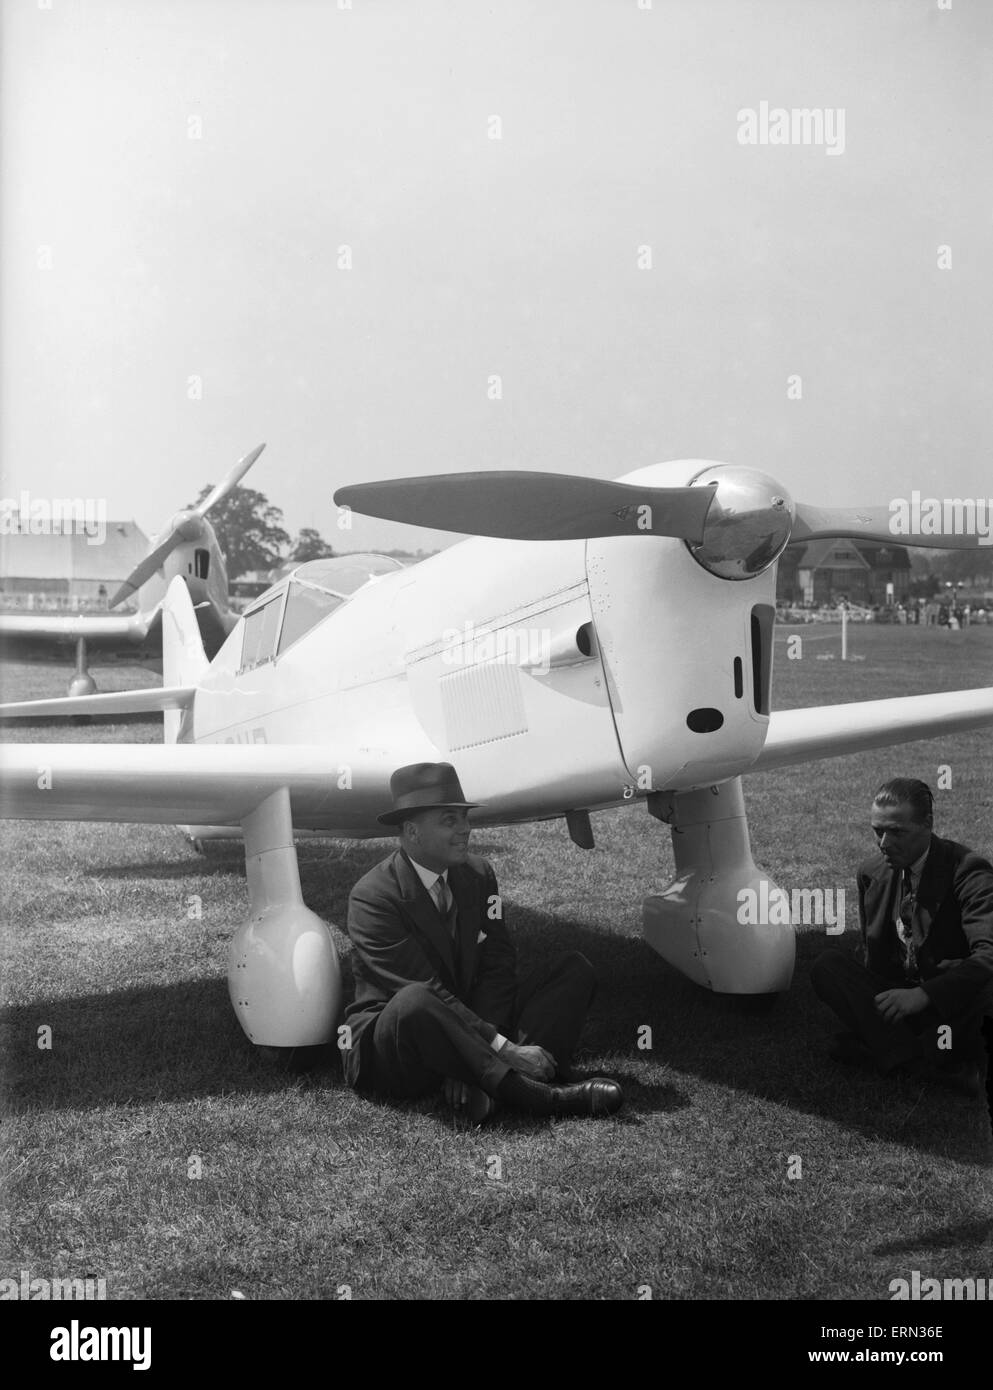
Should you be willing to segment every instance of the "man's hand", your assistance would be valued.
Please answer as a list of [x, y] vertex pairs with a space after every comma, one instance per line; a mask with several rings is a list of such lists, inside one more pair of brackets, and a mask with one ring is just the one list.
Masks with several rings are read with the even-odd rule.
[[443, 1094], [446, 1102], [457, 1110], [461, 1109], [468, 1103], [470, 1088], [467, 1083], [449, 1077], [444, 1080]]
[[500, 1049], [499, 1054], [512, 1068], [533, 1079], [547, 1082], [553, 1078], [557, 1065], [553, 1056], [546, 1050], [538, 1046], [515, 1044], [509, 1041]]
[[919, 987], [912, 988], [895, 988], [884, 991], [875, 996], [874, 1001], [877, 1010], [885, 1021], [891, 1024], [921, 1012], [928, 1007], [930, 1001], [925, 991]]

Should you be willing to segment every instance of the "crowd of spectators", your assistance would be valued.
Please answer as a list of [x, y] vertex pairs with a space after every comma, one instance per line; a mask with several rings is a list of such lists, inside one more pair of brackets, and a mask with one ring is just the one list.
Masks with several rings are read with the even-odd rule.
[[993, 605], [935, 599], [909, 599], [904, 603], [860, 607], [842, 598], [832, 605], [816, 605], [777, 603], [777, 619], [791, 623], [807, 623], [823, 621], [838, 621], [842, 606], [847, 607], [849, 621], [934, 626], [958, 630], [974, 625], [993, 624]]

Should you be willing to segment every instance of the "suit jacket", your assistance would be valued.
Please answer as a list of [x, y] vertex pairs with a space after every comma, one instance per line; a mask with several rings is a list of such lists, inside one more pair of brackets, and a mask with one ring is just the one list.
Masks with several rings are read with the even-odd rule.
[[510, 1033], [517, 988], [516, 953], [503, 920], [494, 872], [487, 860], [470, 855], [465, 865], [451, 865], [447, 878], [457, 910], [458, 949], [433, 900], [405, 854], [399, 850], [369, 871], [351, 891], [346, 929], [353, 945], [354, 1002], [346, 1009], [345, 1022], [351, 1031], [350, 1046], [342, 1051], [346, 1079], [352, 1087], [372, 1086], [372, 1036], [376, 1019], [393, 995], [410, 983], [423, 983], [454, 1009], [489, 1044], [498, 1033]]
[[[959, 843], [932, 835], [928, 855], [922, 870], [911, 929], [917, 955], [921, 985], [940, 1017], [947, 1018], [969, 1014], [993, 1004], [993, 866], [988, 860]], [[905, 983], [894, 919], [899, 903], [901, 877], [878, 852], [860, 866], [857, 875], [860, 923], [867, 967], [897, 985]], [[939, 970], [942, 961], [957, 962]]]

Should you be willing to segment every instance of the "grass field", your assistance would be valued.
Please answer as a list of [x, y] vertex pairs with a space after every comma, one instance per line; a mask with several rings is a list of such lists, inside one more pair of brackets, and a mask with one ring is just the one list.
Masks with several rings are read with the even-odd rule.
[[[222, 845], [201, 858], [169, 827], [14, 822], [4, 824], [5, 1209], [0, 1277], [104, 1277], [109, 1299], [344, 1298], [637, 1299], [771, 1299], [886, 1298], [893, 1278], [988, 1276], [993, 1246], [993, 1147], [986, 1107], [928, 1086], [843, 1072], [822, 1057], [831, 1022], [809, 988], [809, 963], [827, 944], [821, 929], [801, 931], [794, 988], [764, 1015], [697, 990], [667, 967], [640, 938], [640, 899], [666, 882], [672, 862], [668, 833], [637, 806], [595, 817], [596, 851], [573, 847], [561, 822], [477, 833], [473, 848], [493, 859], [525, 967], [567, 947], [585, 951], [601, 979], [579, 1062], [618, 1075], [629, 1100], [615, 1120], [542, 1122], [507, 1115], [483, 1130], [468, 1130], [435, 1100], [390, 1109], [357, 1097], [344, 1088], [335, 1058], [300, 1078], [278, 1072], [244, 1040], [227, 1000], [225, 949], [246, 904], [241, 851]], [[783, 886], [848, 886], [848, 942], [856, 935], [854, 864], [869, 849], [868, 810], [875, 785], [898, 772], [936, 781], [939, 767], [951, 769], [951, 787], [938, 793], [937, 831], [993, 853], [991, 735], [979, 732], [745, 779], [755, 861]], [[803, 629], [803, 659], [785, 660], [786, 629], [778, 630], [773, 706], [781, 708], [993, 684], [993, 628], [945, 631], [889, 627], [850, 629], [851, 651], [865, 660], [841, 664], [837, 629]], [[299, 850], [305, 897], [329, 922], [343, 922], [350, 886], [393, 845], [306, 842]], [[5, 738], [157, 740], [155, 723], [11, 729]], [[4, 666], [4, 698], [64, 693], [63, 668]], [[152, 674], [96, 669], [101, 689], [155, 682]], [[638, 1027], [651, 1025], [653, 1049], [638, 1050]], [[202, 918], [190, 918], [191, 894], [202, 902]], [[52, 1029], [50, 1050], [37, 1045], [43, 1027]]]

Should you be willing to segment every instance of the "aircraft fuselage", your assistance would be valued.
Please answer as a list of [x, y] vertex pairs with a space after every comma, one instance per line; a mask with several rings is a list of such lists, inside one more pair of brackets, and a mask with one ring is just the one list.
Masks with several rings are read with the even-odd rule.
[[[206, 743], [344, 744], [393, 764], [443, 759], [455, 763], [468, 795], [483, 805], [472, 819], [481, 824], [559, 815], [570, 809], [599, 809], [659, 790], [680, 790], [725, 780], [747, 769], [761, 750], [768, 724], [776, 569], [733, 583], [702, 568], [679, 539], [632, 537], [541, 542], [472, 538], [412, 567], [378, 576], [283, 651], [278, 626], [290, 616], [271, 613], [270, 650], [246, 667], [244, 619], [230, 634], [202, 681], [182, 738]], [[699, 465], [684, 462], [641, 469], [621, 481], [659, 485], [685, 482]], [[294, 602], [291, 576], [249, 609]]]

